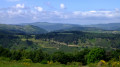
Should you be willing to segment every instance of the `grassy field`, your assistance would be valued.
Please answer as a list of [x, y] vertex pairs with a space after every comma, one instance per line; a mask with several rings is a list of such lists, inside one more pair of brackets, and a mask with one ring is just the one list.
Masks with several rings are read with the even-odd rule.
[[71, 65], [57, 64], [46, 64], [34, 63], [30, 63], [16, 62], [0, 62], [0, 67], [79, 67], [79, 65]]
[[120, 61], [116, 61], [112, 60], [108, 62], [107, 62], [103, 60], [101, 60], [97, 63], [91, 63], [85, 66], [81, 66], [83, 65], [79, 62], [76, 62], [68, 63], [65, 65], [66, 64], [61, 64], [58, 62], [55, 63], [51, 62], [47, 62], [47, 64], [35, 63], [30, 62], [18, 61], [13, 61], [15, 60], [10, 61], [9, 58], [0, 58], [0, 67], [120, 67]]
[[102, 62], [86, 65], [88, 66], [83, 66], [75, 64], [67, 65], [54, 63], [52, 64], [48, 64], [34, 63], [20, 62], [13, 61], [15, 62], [2, 61], [2, 63], [0, 60], [0, 67], [120, 67], [120, 63], [118, 62], [112, 62], [112, 64], [104, 63], [105, 62], [101, 63]]

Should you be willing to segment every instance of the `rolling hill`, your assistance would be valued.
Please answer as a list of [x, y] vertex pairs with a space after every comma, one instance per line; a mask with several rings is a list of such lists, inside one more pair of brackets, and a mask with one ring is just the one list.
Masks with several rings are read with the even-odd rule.
[[46, 33], [47, 31], [39, 27], [38, 27], [31, 25], [27, 25], [23, 26], [19, 25], [10, 25], [4, 24], [0, 24], [0, 29], [2, 32], [6, 32], [7, 34], [7, 32], [11, 33], [15, 33], [28, 34], [37, 34]]
[[50, 32], [52, 31], [64, 29], [69, 28], [76, 27], [80, 27], [80, 25], [71, 24], [67, 24], [55, 23], [42, 22], [36, 22], [34, 23], [29, 23], [19, 24], [22, 25], [33, 25], [44, 29]]
[[19, 24], [22, 25], [31, 25], [39, 27], [44, 29], [50, 32], [53, 31], [103, 31], [103, 29], [101, 29], [94, 27], [84, 27], [80, 25], [72, 24], [65, 24], [55, 23], [41, 22], [37, 22], [35, 23], [31, 23]]

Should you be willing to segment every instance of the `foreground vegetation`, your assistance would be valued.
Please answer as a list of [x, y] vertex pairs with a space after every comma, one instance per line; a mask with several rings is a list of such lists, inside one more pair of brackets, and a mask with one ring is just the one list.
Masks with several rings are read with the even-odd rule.
[[56, 63], [48, 64], [34, 63], [27, 62], [23, 62], [9, 61], [11, 62], [7, 61], [0, 61], [0, 67], [120, 67], [120, 62], [113, 61], [107, 62], [106, 62], [103, 60], [99, 61], [101, 62], [96, 63], [92, 63], [88, 65], [84, 66], [79, 63], [73, 63], [65, 65], [65, 64]]
[[10, 61], [12, 62], [6, 61], [0, 61], [0, 67], [120, 67], [120, 62], [113, 61], [107, 62], [106, 62], [103, 60], [99, 61], [101, 62], [96, 63], [92, 63], [88, 65], [84, 66], [79, 63], [74, 63], [76, 62], [69, 64], [65, 65], [65, 64], [56, 63], [48, 64], [34, 63], [26, 62], [22, 62]]
[[15, 67], [26, 67], [26, 66], [36, 67], [40, 66], [45, 67], [49, 66], [54, 67], [76, 67], [80, 66], [93, 67], [98, 67], [96, 66], [103, 67], [119, 67], [120, 63], [120, 34], [116, 34], [98, 33], [90, 33], [78, 31], [67, 31], [63, 32], [53, 32], [45, 34], [41, 34], [37, 35], [33, 34], [25, 35], [27, 34], [9, 34], [6, 32], [4, 32], [0, 33], [0, 65], [3, 65], [1, 67], [10, 67], [8, 66]]
[[0, 67], [78, 67], [80, 65], [73, 65], [75, 64], [70, 65], [58, 64], [59, 63], [47, 64], [35, 63], [21, 62], [10, 61], [12, 62], [5, 61], [7, 62], [3, 61], [5, 62], [0, 62]]
[[[20, 67], [24, 67], [29, 66], [29, 67], [31, 66], [36, 67], [40, 66], [45, 67], [51, 66], [52, 67], [76, 67], [81, 66], [96, 67], [98, 66], [103, 67], [101, 66], [106, 67], [112, 67], [116, 66], [119, 67], [120, 65], [120, 50], [114, 50], [108, 51], [101, 48], [95, 48], [87, 49], [80, 51], [79, 51], [75, 53], [65, 53], [61, 51], [53, 53], [54, 54], [50, 54], [46, 53], [39, 49], [40, 50], [33, 51], [17, 50], [10, 50], [0, 47], [0, 67], [7, 67], [11, 66], [12, 67], [16, 67], [16, 66]], [[6, 65], [10, 65], [8, 66]]]

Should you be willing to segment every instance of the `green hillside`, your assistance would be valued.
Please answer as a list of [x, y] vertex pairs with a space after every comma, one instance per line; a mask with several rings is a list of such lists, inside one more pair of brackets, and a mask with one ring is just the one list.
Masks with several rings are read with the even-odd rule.
[[19, 49], [31, 50], [35, 50], [40, 48], [45, 51], [49, 53], [49, 52], [52, 53], [55, 51], [60, 51], [58, 50], [62, 51], [67, 52], [72, 52], [76, 50], [81, 50], [85, 48], [97, 47], [101, 47], [107, 49], [118, 49], [120, 48], [119, 43], [120, 45], [119, 39], [120, 41], [120, 34], [116, 34], [104, 33], [90, 33], [78, 31], [65, 31], [63, 32], [52, 32], [44, 34], [30, 35], [16, 35], [4, 34], [0, 34], [0, 45], [6, 48], [18, 50]]
[[15, 33], [28, 34], [37, 34], [46, 33], [47, 31], [39, 27], [38, 27], [31, 25], [27, 25], [23, 26], [19, 25], [10, 25], [4, 24], [0, 24], [0, 30], [3, 31], [7, 31], [11, 33]]

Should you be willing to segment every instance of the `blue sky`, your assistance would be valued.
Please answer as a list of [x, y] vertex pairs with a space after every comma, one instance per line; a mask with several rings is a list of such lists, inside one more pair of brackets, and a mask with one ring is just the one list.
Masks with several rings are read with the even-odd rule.
[[120, 0], [0, 0], [0, 23], [15, 23], [13, 24], [22, 23], [26, 23], [39, 22], [43, 22], [60, 23], [79, 24], [92, 24], [109, 23], [119, 23], [120, 21]]

